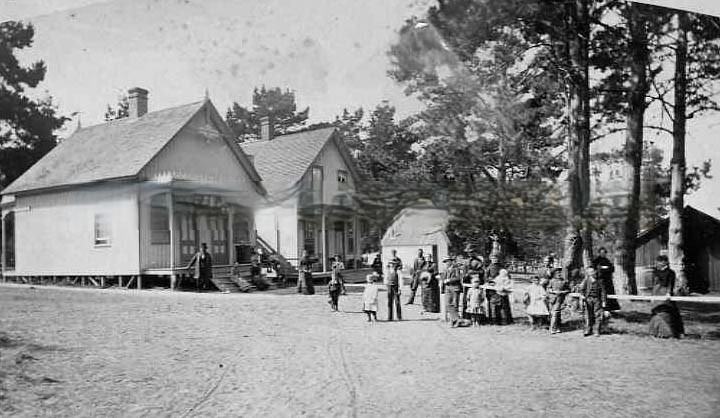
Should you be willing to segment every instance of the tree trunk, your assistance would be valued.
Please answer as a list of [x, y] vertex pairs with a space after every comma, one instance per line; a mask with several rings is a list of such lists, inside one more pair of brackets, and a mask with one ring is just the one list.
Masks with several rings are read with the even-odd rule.
[[567, 39], [570, 78], [568, 100], [568, 163], [567, 196], [568, 200], [564, 263], [568, 275], [572, 268], [580, 268], [584, 265], [589, 265], [592, 255], [592, 226], [587, 219], [590, 188], [589, 153], [590, 133], [589, 76], [588, 71], [589, 65], [588, 46], [590, 33], [589, 26], [589, 0], [576, 0], [566, 3], [568, 24]]
[[621, 236], [622, 269], [626, 280], [626, 287], [629, 294], [637, 294], [635, 271], [635, 242], [639, 228], [640, 214], [640, 191], [641, 169], [643, 150], [643, 136], [644, 114], [646, 108], [645, 99], [648, 88], [646, 69], [649, 57], [646, 23], [636, 4], [630, 3], [626, 13], [630, 35], [629, 52], [631, 57], [628, 96], [628, 106], [626, 118], [627, 131], [624, 154], [625, 173], [627, 198]]
[[669, 226], [668, 255], [671, 267], [677, 273], [676, 288], [677, 293], [685, 293], [688, 289], [684, 260], [684, 241], [682, 219], [682, 213], [684, 208], [685, 178], [686, 163], [685, 154], [686, 112], [687, 76], [687, 39], [688, 17], [685, 12], [678, 12], [677, 17], [678, 22], [677, 41], [675, 52], [673, 140], [673, 152], [671, 160], [671, 194], [669, 218]]

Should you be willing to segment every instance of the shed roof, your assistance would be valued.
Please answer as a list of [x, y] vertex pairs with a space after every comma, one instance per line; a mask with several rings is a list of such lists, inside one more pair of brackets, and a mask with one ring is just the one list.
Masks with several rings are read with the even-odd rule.
[[[254, 164], [262, 179], [266, 190], [272, 195], [277, 195], [293, 190], [327, 143], [334, 138], [335, 128], [330, 127], [305, 131], [278, 136], [270, 140], [242, 143], [241, 146], [244, 152], [253, 156]], [[348, 160], [349, 154], [339, 141], [335, 141], [351, 170], [356, 174], [352, 161]]]
[[[213, 113], [217, 113], [209, 100], [205, 100], [171, 108], [150, 112], [138, 118], [124, 118], [97, 125], [79, 129], [68, 138], [64, 140], [6, 188], [1, 194], [16, 193], [26, 191], [74, 185], [136, 176], [191, 119], [198, 112], [207, 104]], [[252, 177], [259, 178], [249, 162], [242, 163]]]
[[385, 233], [381, 241], [382, 246], [429, 245], [436, 244], [439, 239], [449, 242], [446, 231], [449, 220], [449, 213], [446, 209], [441, 209], [428, 205], [417, 205], [405, 208], [397, 214], [391, 225]]
[[[689, 205], [684, 208], [682, 215], [684, 224], [692, 217], [702, 221], [706, 225], [715, 230], [720, 230], [720, 220]], [[636, 238], [636, 245], [640, 246], [657, 236], [667, 232], [669, 225], [669, 218], [664, 218], [650, 228], [639, 232]], [[712, 231], [704, 231], [713, 234]]]

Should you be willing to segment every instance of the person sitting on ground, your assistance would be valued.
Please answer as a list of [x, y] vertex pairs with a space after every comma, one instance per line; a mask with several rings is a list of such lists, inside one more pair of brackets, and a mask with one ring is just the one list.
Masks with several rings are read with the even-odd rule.
[[673, 296], [676, 277], [675, 272], [669, 268], [668, 256], [661, 255], [656, 258], [656, 264], [652, 274], [652, 296], [665, 296], [668, 298], [662, 301], [653, 303], [652, 314], [649, 325], [650, 334], [659, 338], [680, 338], [684, 333], [684, 325], [678, 308], [676, 303], [669, 298]]
[[472, 279], [472, 287], [468, 289], [466, 308], [470, 316], [471, 323], [475, 326], [480, 327], [484, 315], [483, 306], [483, 289], [480, 288], [481, 282], [480, 278], [476, 277]]
[[549, 314], [546, 304], [547, 291], [540, 285], [540, 277], [534, 276], [532, 279], [531, 284], [526, 291], [523, 301], [526, 307], [526, 312], [532, 329], [538, 328], [541, 324], [549, 315]]
[[552, 277], [548, 285], [548, 304], [550, 308], [550, 330], [551, 334], [559, 333], [561, 326], [561, 312], [566, 295], [570, 292], [568, 282], [564, 279], [561, 268], [555, 268], [552, 273]]
[[590, 267], [585, 270], [585, 277], [578, 287], [579, 292], [585, 303], [585, 328], [584, 335], [587, 336], [591, 335], [600, 336], [604, 319], [603, 314], [607, 299], [607, 294], [602, 282], [597, 279], [597, 274], [594, 268]]
[[379, 286], [375, 283], [380, 277], [376, 271], [366, 276], [366, 285], [362, 296], [363, 302], [363, 310], [366, 314], [368, 318], [368, 322], [377, 322], [378, 298]]

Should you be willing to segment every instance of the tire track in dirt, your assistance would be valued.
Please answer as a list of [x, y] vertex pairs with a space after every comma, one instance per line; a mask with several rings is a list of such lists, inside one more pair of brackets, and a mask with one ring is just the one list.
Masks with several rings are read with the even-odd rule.
[[351, 411], [351, 417], [356, 418], [358, 415], [358, 386], [351, 372], [345, 355], [345, 351], [343, 342], [339, 340], [337, 331], [332, 331], [332, 333], [326, 341], [325, 347], [329, 358], [333, 364], [334, 368], [338, 370], [342, 382], [346, 387], [350, 397], [349, 402], [349, 407]]

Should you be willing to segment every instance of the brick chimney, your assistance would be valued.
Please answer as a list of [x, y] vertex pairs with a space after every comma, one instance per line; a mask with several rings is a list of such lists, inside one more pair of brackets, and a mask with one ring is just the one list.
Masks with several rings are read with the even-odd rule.
[[260, 120], [260, 139], [264, 141], [268, 141], [273, 139], [274, 134], [274, 130], [269, 117], [264, 115]]
[[135, 118], [140, 117], [147, 113], [148, 109], [148, 90], [139, 87], [135, 87], [128, 90], [129, 106], [129, 118]]

